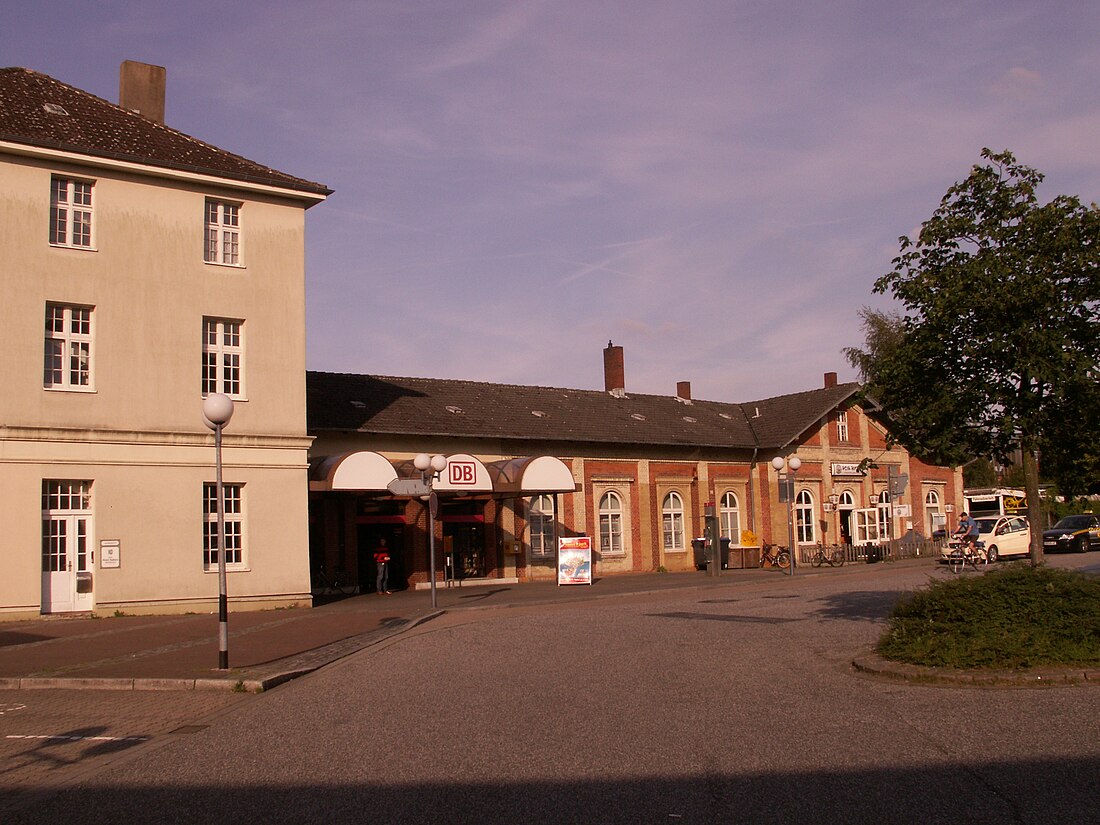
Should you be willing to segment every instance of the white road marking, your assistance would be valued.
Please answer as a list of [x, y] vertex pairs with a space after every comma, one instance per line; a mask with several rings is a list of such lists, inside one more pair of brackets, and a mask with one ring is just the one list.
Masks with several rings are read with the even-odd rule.
[[7, 735], [5, 739], [30, 740], [80, 741], [105, 741], [112, 742], [135, 741], [146, 741], [151, 737], [141, 736], [122, 737], [104, 736], [81, 736], [59, 735]]

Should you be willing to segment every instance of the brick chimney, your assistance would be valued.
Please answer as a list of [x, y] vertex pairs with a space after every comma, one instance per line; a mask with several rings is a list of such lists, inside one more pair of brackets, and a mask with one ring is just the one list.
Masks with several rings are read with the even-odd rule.
[[830, 388], [838, 386], [838, 374], [835, 372], [826, 372], [824, 375], [824, 388]]
[[163, 67], [127, 60], [122, 63], [120, 69], [120, 83], [119, 106], [138, 113], [150, 120], [163, 124], [165, 115], [165, 101], [166, 71]]
[[689, 381], [679, 381], [677, 384], [677, 397], [685, 401], [691, 401], [691, 385]]
[[609, 393], [620, 395], [625, 392], [625, 379], [624, 354], [622, 346], [614, 346], [610, 340], [603, 353], [604, 359], [605, 389]]

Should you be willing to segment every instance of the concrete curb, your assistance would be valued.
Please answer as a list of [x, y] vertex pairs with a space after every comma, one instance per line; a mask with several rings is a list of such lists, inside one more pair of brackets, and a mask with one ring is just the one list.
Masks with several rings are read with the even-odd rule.
[[1100, 669], [1072, 667], [1019, 670], [959, 670], [915, 665], [887, 660], [871, 651], [855, 656], [850, 664], [858, 672], [878, 677], [916, 684], [931, 684], [960, 687], [1036, 687], [1082, 685], [1100, 686]]

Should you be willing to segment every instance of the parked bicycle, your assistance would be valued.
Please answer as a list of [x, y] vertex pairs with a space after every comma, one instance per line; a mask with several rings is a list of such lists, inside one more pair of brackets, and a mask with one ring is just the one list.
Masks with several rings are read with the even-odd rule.
[[764, 544], [761, 550], [760, 564], [761, 568], [769, 564], [776, 566], [782, 569], [789, 569], [791, 562], [790, 553], [784, 548], [774, 545]]
[[825, 564], [831, 567], [836, 567], [843, 566], [846, 560], [846, 552], [844, 547], [836, 545], [829, 547], [818, 544], [810, 560], [813, 567], [819, 567]]
[[969, 542], [949, 542], [949, 552], [947, 556], [947, 561], [953, 573], [958, 573], [968, 565], [976, 571], [987, 566], [989, 561], [983, 542], [976, 542], [973, 549]]
[[325, 568], [321, 565], [312, 574], [312, 590], [327, 593], [338, 593], [342, 595], [351, 595], [357, 592], [358, 587], [347, 572], [341, 568], [337, 568], [330, 574], [326, 573]]

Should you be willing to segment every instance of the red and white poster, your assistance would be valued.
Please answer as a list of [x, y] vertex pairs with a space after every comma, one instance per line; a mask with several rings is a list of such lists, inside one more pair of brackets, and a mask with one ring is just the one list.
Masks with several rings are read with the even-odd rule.
[[592, 585], [592, 555], [591, 538], [587, 536], [576, 536], [559, 539], [558, 566], [557, 585], [578, 584]]

